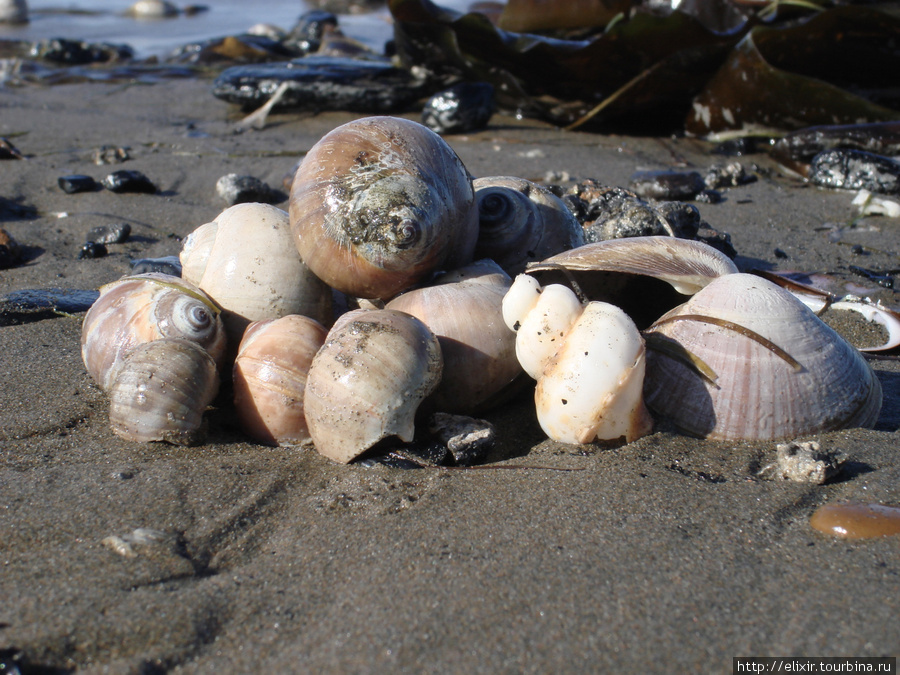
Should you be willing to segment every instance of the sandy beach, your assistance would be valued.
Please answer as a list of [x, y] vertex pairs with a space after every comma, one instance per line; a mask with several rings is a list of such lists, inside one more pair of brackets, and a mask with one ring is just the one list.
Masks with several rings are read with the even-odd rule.
[[[764, 479], [757, 473], [775, 457], [775, 443], [700, 441], [663, 430], [619, 448], [563, 445], [546, 440], [534, 417], [530, 391], [487, 416], [499, 433], [486, 467], [408, 470], [336, 464], [309, 450], [266, 447], [249, 442], [231, 425], [226, 405], [212, 411], [207, 444], [190, 448], [122, 441], [108, 427], [106, 397], [87, 375], [79, 353], [82, 315], [20, 310], [6, 303], [0, 315], [0, 655], [27, 673], [229, 673], [270, 672], [369, 673], [731, 672], [734, 656], [896, 656], [900, 651], [898, 538], [845, 541], [815, 532], [807, 520], [820, 504], [850, 500], [900, 504], [900, 362], [870, 360], [885, 392], [882, 413], [874, 430], [853, 429], [803, 438], [849, 457], [841, 473], [823, 486]], [[151, 84], [86, 84], [10, 87], [0, 92], [0, 132], [28, 158], [0, 162], [0, 223], [25, 249], [25, 263], [0, 272], [0, 296], [23, 289], [94, 289], [129, 272], [130, 259], [178, 255], [182, 238], [226, 208], [214, 185], [227, 173], [251, 174], [280, 189], [283, 177], [322, 135], [355, 115], [273, 113], [264, 130], [233, 133], [241, 112], [211, 96], [209, 80], [185, 79]], [[852, 193], [816, 189], [785, 173], [765, 153], [739, 158], [759, 176], [756, 182], [726, 190], [719, 204], [698, 204], [704, 220], [732, 237], [739, 268], [824, 272], [853, 280], [849, 268], [896, 269], [900, 220], [880, 217], [857, 222]], [[507, 174], [541, 181], [551, 171], [623, 186], [637, 169], [707, 168], [721, 161], [702, 140], [569, 133], [535, 121], [496, 115], [484, 132], [446, 138], [474, 176]], [[57, 177], [85, 173], [99, 179], [118, 168], [140, 170], [158, 186], [158, 194], [63, 193]], [[99, 259], [77, 259], [88, 229], [121, 221], [131, 224], [132, 237]], [[132, 159], [121, 165], [95, 166], [91, 153], [102, 145], [128, 146]], [[116, 549], [110, 536], [134, 545]]]

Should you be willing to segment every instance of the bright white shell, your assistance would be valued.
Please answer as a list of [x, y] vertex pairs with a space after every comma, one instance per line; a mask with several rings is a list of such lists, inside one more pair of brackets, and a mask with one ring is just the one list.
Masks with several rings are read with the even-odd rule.
[[[701, 359], [717, 376], [714, 383], [699, 375], [684, 359], [671, 356], [671, 350], [650, 350], [644, 392], [649, 407], [689, 434], [718, 439], [783, 439], [840, 428], [875, 425], [880, 410], [882, 395], [880, 383], [861, 355], [789, 292], [755, 275], [733, 274], [716, 279], [684, 304], [663, 317], [648, 333], [664, 336], [666, 343]], [[754, 332], [782, 349], [796, 364], [737, 330], [704, 321], [703, 317], [726, 321]]]

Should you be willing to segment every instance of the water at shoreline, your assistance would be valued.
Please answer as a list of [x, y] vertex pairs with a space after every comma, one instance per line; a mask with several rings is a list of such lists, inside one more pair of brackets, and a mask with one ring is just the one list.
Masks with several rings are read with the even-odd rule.
[[[302, 1], [259, 0], [249, 3], [244, 0], [198, 0], [195, 4], [207, 5], [208, 11], [159, 20], [137, 20], [123, 14], [133, 4], [132, 0], [87, 0], [65, 4], [59, 0], [32, 0], [29, 4], [31, 22], [23, 26], [0, 25], [0, 39], [33, 41], [56, 37], [89, 41], [131, 45], [139, 59], [154, 56], [164, 57], [176, 48], [189, 43], [243, 32], [255, 24], [266, 23], [288, 30], [296, 23], [299, 16], [312, 8]], [[338, 16], [343, 32], [379, 51], [392, 36], [391, 17], [386, 8], [370, 14]], [[440, 4], [462, 10], [469, 1], [453, 0]]]

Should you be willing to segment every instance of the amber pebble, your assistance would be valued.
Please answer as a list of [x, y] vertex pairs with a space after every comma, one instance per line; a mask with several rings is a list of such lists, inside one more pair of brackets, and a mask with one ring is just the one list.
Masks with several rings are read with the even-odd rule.
[[824, 533], [847, 539], [855, 539], [870, 538], [900, 534], [900, 507], [889, 506], [875, 503], [868, 503], [846, 502], [848, 503], [825, 504], [816, 509], [808, 522], [813, 528]]

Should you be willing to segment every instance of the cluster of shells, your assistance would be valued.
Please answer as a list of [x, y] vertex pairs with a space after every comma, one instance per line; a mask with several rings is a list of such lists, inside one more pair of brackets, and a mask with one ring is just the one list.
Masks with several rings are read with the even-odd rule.
[[127, 440], [196, 443], [203, 437], [203, 413], [217, 395], [220, 381], [232, 381], [235, 419], [250, 437], [271, 445], [313, 444], [321, 454], [348, 463], [387, 439], [413, 440], [416, 421], [429, 412], [478, 415], [517, 392], [533, 377], [537, 418], [549, 438], [571, 443], [640, 438], [662, 418], [688, 434], [721, 439], [775, 439], [876, 422], [881, 404], [881, 386], [862, 356], [789, 292], [763, 278], [739, 273], [730, 258], [699, 242], [658, 235], [585, 244], [581, 227], [560, 200], [538, 184], [511, 177], [473, 179], [458, 157], [439, 135], [410, 120], [371, 116], [328, 132], [306, 155], [294, 176], [288, 213], [266, 204], [239, 204], [187, 236], [181, 253], [183, 279], [154, 273], [127, 277], [106, 286], [84, 320], [82, 347], [87, 371], [109, 395], [111, 429]]

